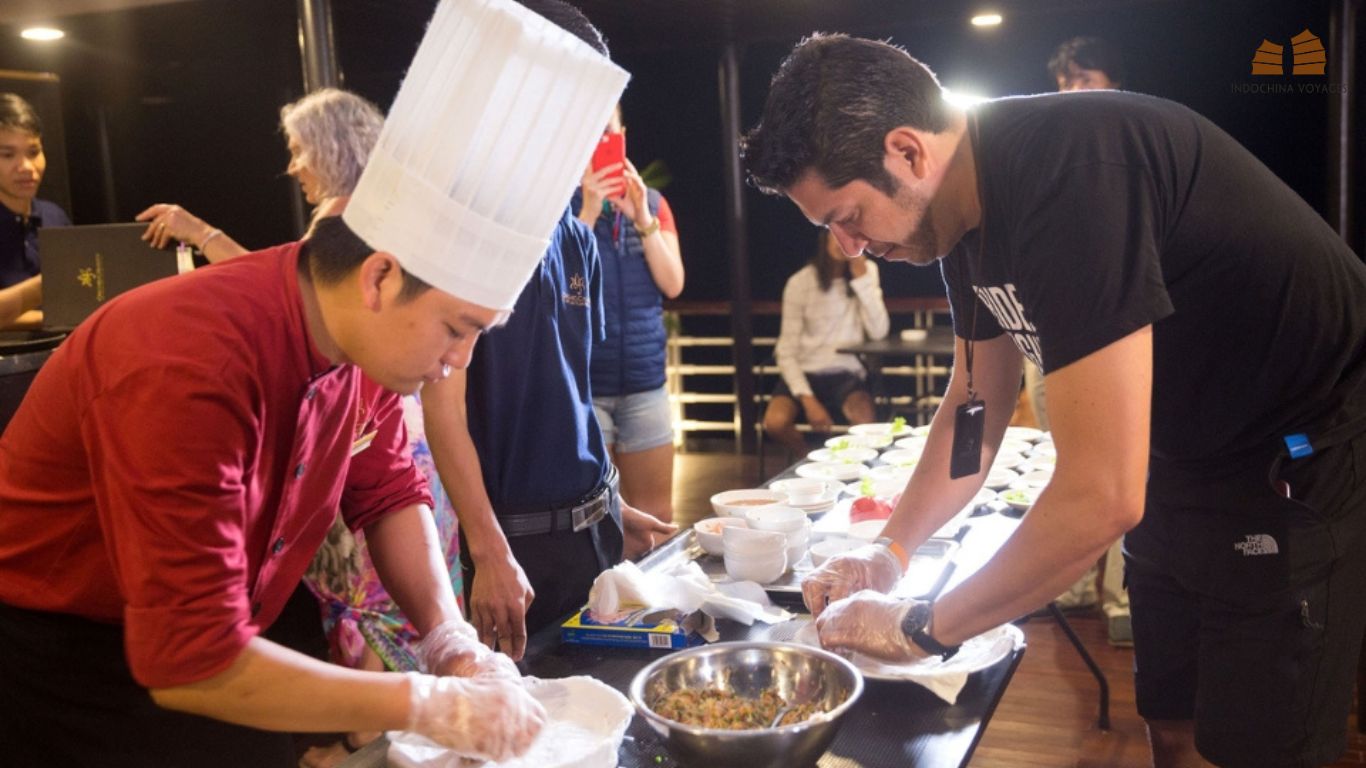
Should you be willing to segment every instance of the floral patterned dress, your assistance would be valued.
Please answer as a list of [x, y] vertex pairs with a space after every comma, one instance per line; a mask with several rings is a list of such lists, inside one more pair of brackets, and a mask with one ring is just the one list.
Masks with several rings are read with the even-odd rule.
[[[329, 641], [330, 659], [335, 663], [355, 668], [360, 666], [367, 646], [375, 652], [389, 670], [407, 671], [420, 668], [411, 647], [418, 634], [384, 589], [371, 562], [362, 532], [352, 533], [338, 516], [305, 577], [305, 582], [320, 601], [324, 631]], [[456, 514], [438, 476], [433, 458], [425, 437], [420, 400], [416, 394], [403, 397], [402, 403], [410, 446], [416, 464], [424, 473], [430, 485], [436, 526], [457, 600], [463, 600], [463, 590]]]

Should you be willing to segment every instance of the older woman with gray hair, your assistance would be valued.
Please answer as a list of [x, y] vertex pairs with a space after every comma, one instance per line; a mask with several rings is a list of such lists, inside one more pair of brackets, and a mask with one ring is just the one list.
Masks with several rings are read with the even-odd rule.
[[[312, 220], [340, 212], [340, 199], [350, 194], [356, 184], [383, 125], [383, 115], [372, 103], [353, 93], [333, 88], [323, 88], [281, 108], [281, 128], [286, 137], [291, 159], [285, 172], [296, 179], [307, 202], [315, 207]], [[139, 213], [135, 220], [150, 222], [142, 238], [158, 249], [174, 241], [193, 245], [212, 263], [248, 253], [246, 248], [225, 233], [176, 204], [158, 203]]]

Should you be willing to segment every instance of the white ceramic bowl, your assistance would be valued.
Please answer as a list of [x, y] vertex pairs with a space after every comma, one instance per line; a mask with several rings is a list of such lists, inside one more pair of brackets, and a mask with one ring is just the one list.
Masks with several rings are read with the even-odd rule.
[[786, 546], [786, 536], [783, 532], [754, 530], [747, 527], [729, 526], [722, 530], [723, 554], [744, 557], [760, 557], [784, 552]]
[[1000, 493], [1000, 499], [1004, 501], [1012, 507], [1018, 510], [1028, 510], [1037, 499], [1042, 489], [1032, 488], [1013, 488]]
[[884, 452], [881, 456], [881, 461], [886, 465], [901, 467], [912, 468], [918, 463], [921, 457], [922, 451], [911, 449], [895, 449]]
[[861, 447], [879, 449], [891, 444], [892, 440], [891, 435], [866, 435], [851, 434], [828, 438], [824, 443], [825, 447], [839, 450], [844, 448]]
[[922, 450], [927, 442], [927, 436], [911, 436], [896, 440], [894, 444], [896, 448], [908, 450]]
[[1013, 452], [1023, 454], [1027, 454], [1034, 449], [1035, 445], [1027, 441], [1016, 438], [1007, 438], [1002, 439], [1001, 445], [998, 447], [999, 452]]
[[872, 519], [850, 524], [847, 537], [858, 540], [862, 543], [870, 543], [880, 536], [887, 523], [886, 519]]
[[795, 471], [798, 476], [811, 479], [851, 481], [862, 477], [868, 471], [868, 467], [862, 463], [820, 462], [807, 462], [796, 467]]
[[1005, 437], [1011, 439], [1021, 440], [1032, 443], [1036, 442], [1045, 437], [1046, 433], [1036, 428], [1022, 427], [1008, 427], [1005, 432]]
[[748, 527], [748, 521], [742, 517], [734, 516], [724, 516], [702, 519], [693, 526], [694, 533], [701, 548], [708, 554], [716, 556], [722, 555], [724, 551], [722, 535], [724, 528], [731, 526]]
[[858, 463], [872, 461], [878, 457], [878, 449], [863, 447], [850, 447], [842, 449], [826, 448], [815, 449], [807, 454], [808, 460], [816, 462], [833, 462]]
[[719, 516], [743, 516], [747, 511], [766, 506], [786, 505], [788, 498], [786, 493], [767, 489], [738, 489], [720, 492], [712, 496], [710, 500], [714, 513]]
[[913, 428], [903, 423], [899, 425], [889, 422], [873, 423], [851, 425], [848, 430], [851, 435], [864, 435], [900, 437], [910, 434]]
[[1008, 487], [1012, 483], [1019, 478], [1019, 474], [1011, 470], [1002, 468], [993, 468], [988, 473], [983, 484], [986, 488], [998, 491]]
[[811, 544], [809, 550], [811, 562], [814, 567], [818, 567], [831, 557], [864, 546], [867, 542], [862, 540], [842, 537], [840, 538], [830, 538]]
[[749, 527], [757, 530], [776, 531], [786, 533], [798, 531], [809, 522], [805, 510], [784, 506], [773, 506], [754, 509], [746, 512], [744, 516], [749, 522]]
[[1041, 489], [1049, 484], [1053, 475], [1052, 470], [1045, 470], [1040, 469], [1027, 472], [1011, 483], [1009, 487], [1012, 489], [1021, 488]]
[[728, 551], [722, 556], [727, 574], [731, 579], [738, 581], [750, 581], [765, 584], [775, 581], [787, 570], [788, 566], [785, 550], [780, 550], [775, 553], [763, 555], [739, 555]]
[[1025, 457], [1018, 453], [1010, 451], [1001, 451], [997, 453], [992, 465], [993, 468], [1015, 469], [1025, 462]]
[[774, 482], [770, 485], [770, 489], [787, 494], [789, 504], [796, 506], [807, 506], [821, 503], [828, 500], [833, 500], [833, 494], [838, 492], [838, 488], [833, 490], [828, 481], [800, 477], [786, 479]]

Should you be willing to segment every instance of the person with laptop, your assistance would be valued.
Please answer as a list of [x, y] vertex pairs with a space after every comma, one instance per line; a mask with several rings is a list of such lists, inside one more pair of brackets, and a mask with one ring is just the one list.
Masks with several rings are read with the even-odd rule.
[[[470, 757], [503, 760], [524, 752], [545, 723], [545, 710], [521, 685], [511, 660], [484, 647], [460, 614], [427, 508], [431, 500], [405, 444], [398, 398], [465, 366], [480, 334], [504, 321], [535, 266], [559, 211], [520, 205], [516, 219], [482, 201], [467, 203], [452, 191], [485, 175], [474, 145], [447, 140], [460, 124], [505, 125], [526, 114], [540, 88], [572, 89], [580, 95], [572, 110], [538, 105], [543, 152], [522, 155], [528, 178], [548, 188], [571, 188], [576, 164], [548, 163], [549, 156], [588, 156], [600, 126], [628, 75], [509, 0], [441, 2], [345, 217], [321, 220], [310, 237], [129, 291], [105, 304], [54, 353], [0, 441], [0, 691], [0, 741], [15, 764], [293, 766], [296, 760], [290, 731], [412, 730]], [[292, 592], [340, 506], [351, 527], [365, 529], [375, 568], [423, 637], [419, 651], [426, 673], [393, 674], [345, 669], [294, 653], [261, 637]], [[457, 89], [475, 76], [495, 76], [514, 65], [526, 91], [478, 99]], [[416, 95], [428, 81], [442, 100], [462, 99], [462, 112], [433, 121]], [[497, 29], [476, 62], [435, 53], [487, 35]], [[492, 225], [511, 238], [478, 242], [469, 230]], [[389, 134], [420, 145], [417, 155], [397, 152]], [[428, 222], [405, 215], [412, 210], [442, 211]], [[465, 215], [463, 226], [438, 225], [457, 212]], [[489, 270], [492, 251], [502, 268]]]
[[[297, 181], [307, 202], [315, 207], [311, 221], [341, 212], [341, 199], [354, 189], [377, 137], [382, 117], [377, 107], [358, 95], [335, 88], [322, 88], [280, 108], [280, 126], [285, 135], [290, 158], [286, 173]], [[140, 212], [134, 219], [149, 223], [141, 238], [157, 249], [177, 242], [194, 245], [211, 264], [247, 253], [247, 249], [222, 230], [209, 224], [178, 204], [157, 203]]]
[[18, 94], [0, 92], [0, 203], [5, 207], [0, 219], [0, 289], [18, 288], [9, 292], [0, 291], [0, 326], [8, 325], [25, 312], [35, 309], [41, 304], [41, 268], [37, 232], [40, 227], [68, 226], [72, 223], [67, 213], [57, 204], [37, 197], [46, 168], [46, 159], [42, 143], [42, 123], [34, 108]]

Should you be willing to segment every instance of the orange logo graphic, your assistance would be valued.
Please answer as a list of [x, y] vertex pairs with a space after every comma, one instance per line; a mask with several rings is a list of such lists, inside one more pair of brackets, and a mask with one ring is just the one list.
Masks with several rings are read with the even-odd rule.
[[[1326, 52], [1319, 38], [1306, 28], [1291, 39], [1293, 64], [1292, 75], [1324, 75], [1326, 65]], [[1284, 75], [1284, 46], [1276, 44], [1264, 39], [1256, 51], [1252, 60], [1251, 75]]]

